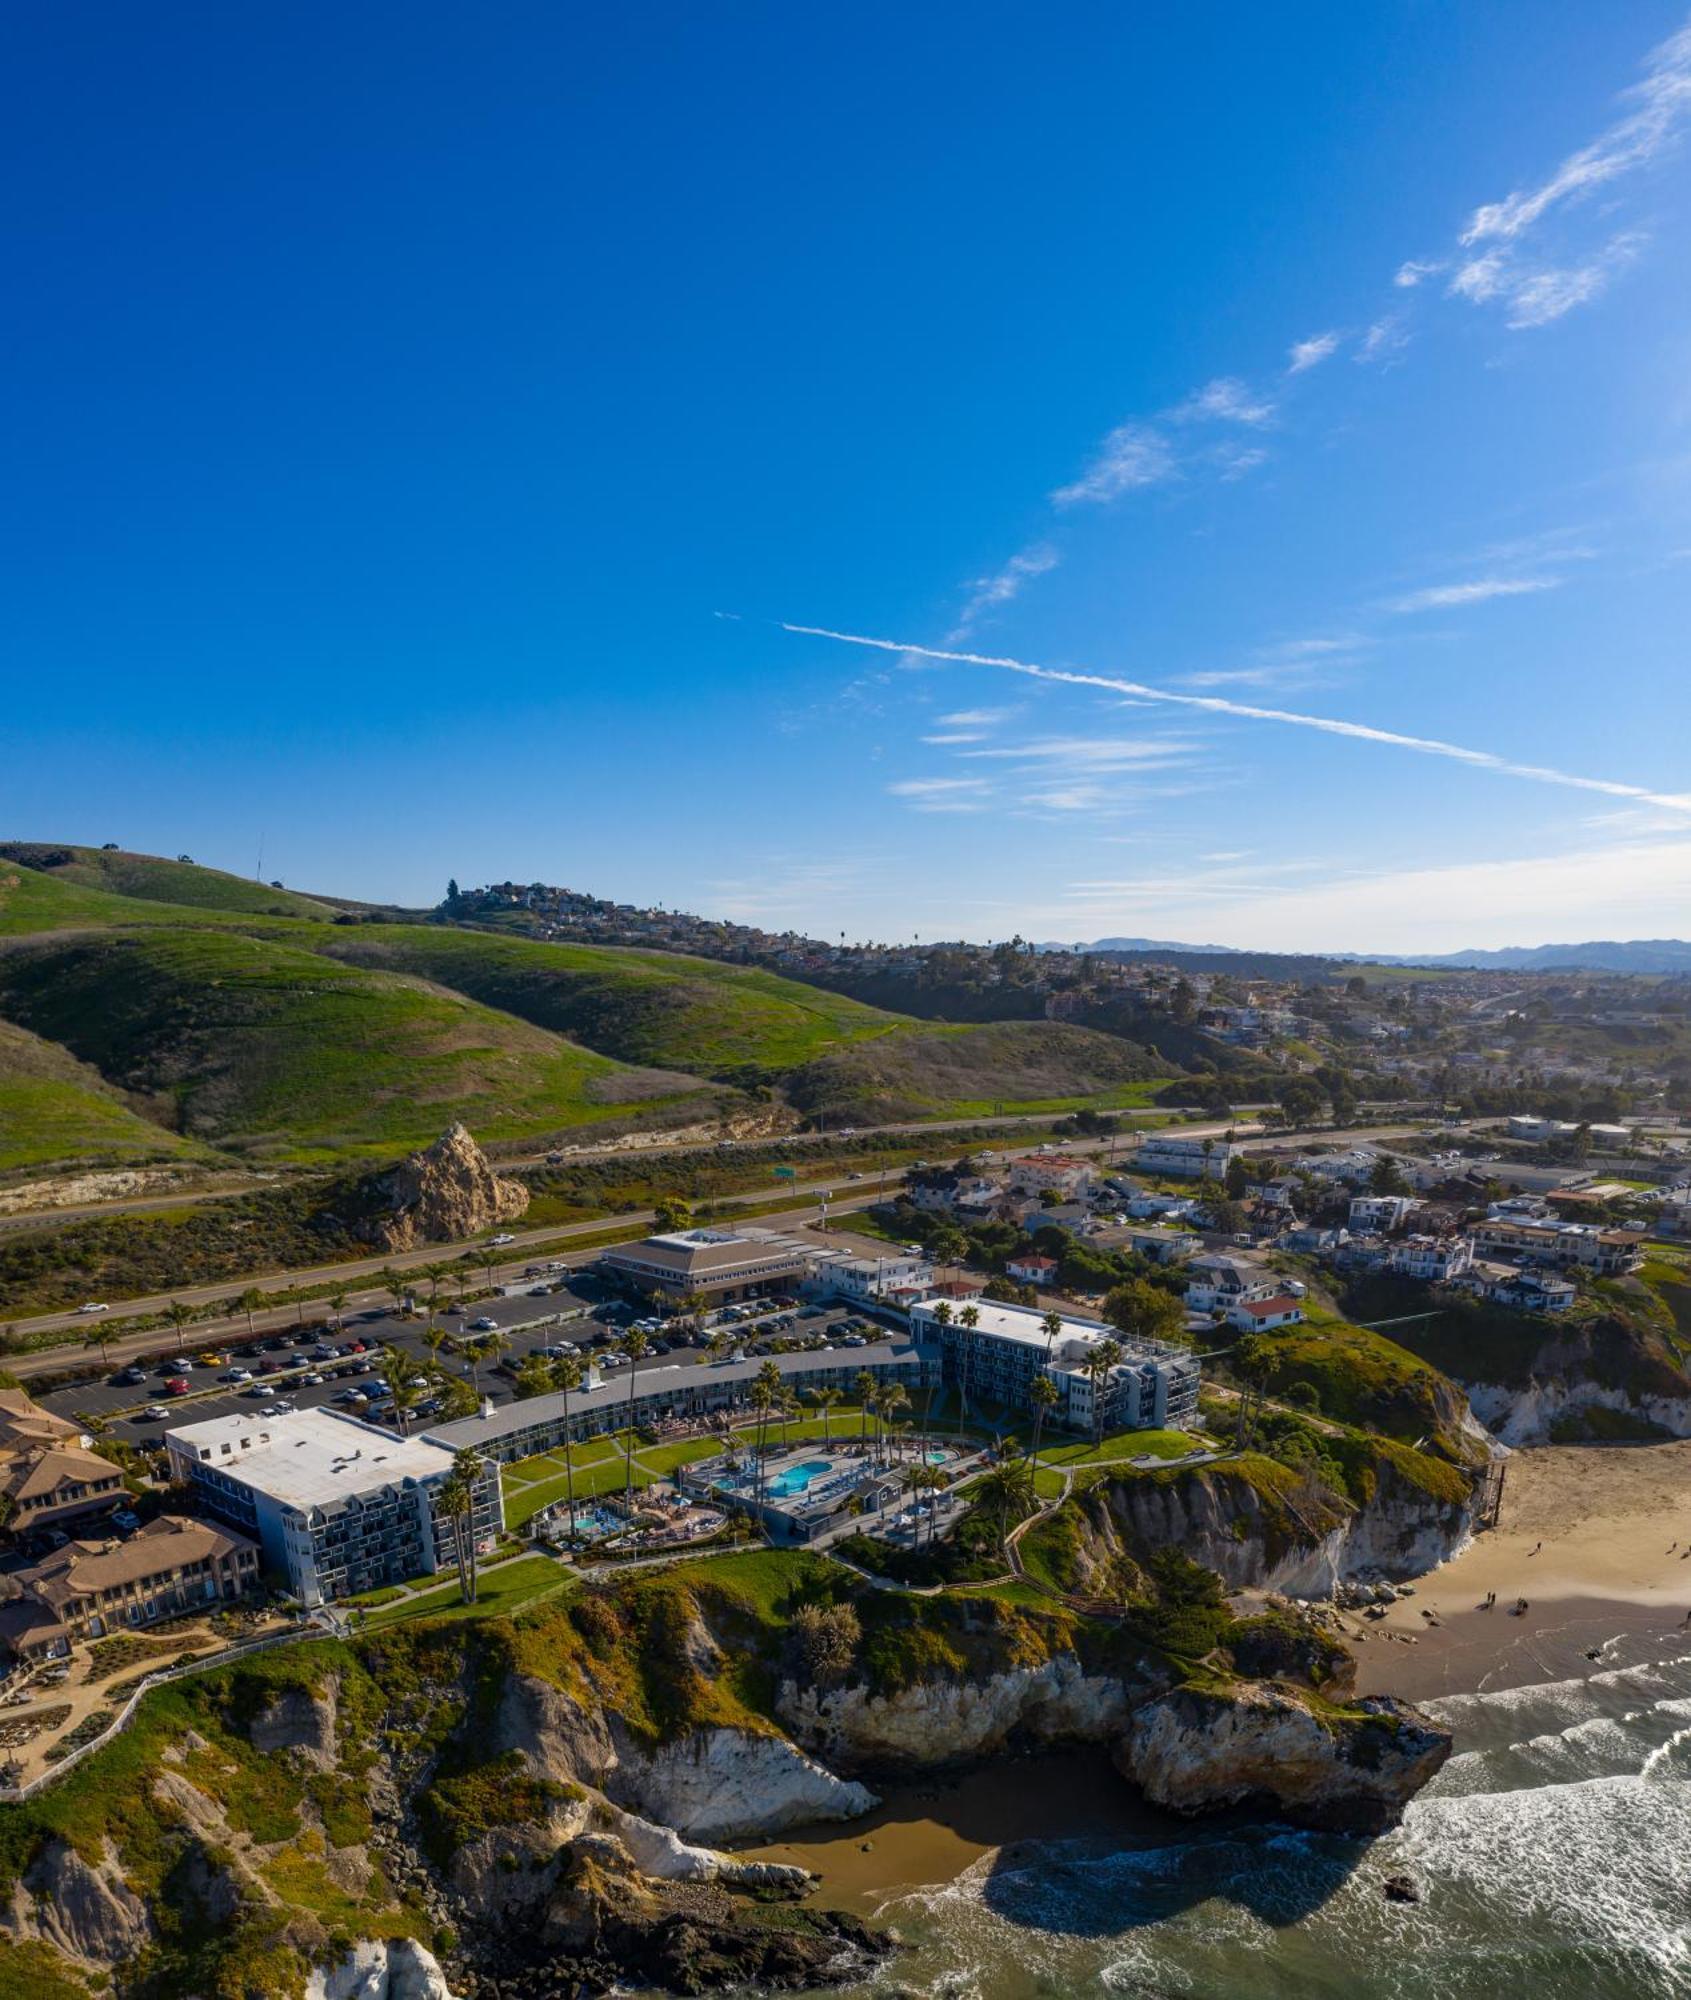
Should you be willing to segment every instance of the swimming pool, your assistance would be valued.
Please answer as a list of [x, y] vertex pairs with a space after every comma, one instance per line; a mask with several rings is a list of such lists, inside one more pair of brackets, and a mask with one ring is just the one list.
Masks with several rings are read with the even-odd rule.
[[814, 1481], [834, 1470], [832, 1460], [816, 1459], [788, 1468], [770, 1481], [766, 1490], [768, 1497], [776, 1499], [791, 1498], [804, 1493]]

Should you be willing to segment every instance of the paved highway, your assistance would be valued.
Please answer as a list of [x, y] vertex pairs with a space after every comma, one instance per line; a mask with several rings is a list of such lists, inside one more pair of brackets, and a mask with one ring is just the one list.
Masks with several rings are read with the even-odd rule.
[[[339, 1262], [303, 1270], [255, 1272], [241, 1278], [125, 1301], [97, 1323], [109, 1331], [106, 1354], [114, 1363], [167, 1348], [171, 1337], [157, 1330], [127, 1336], [122, 1330], [125, 1318], [161, 1312], [174, 1298], [193, 1305], [235, 1301], [251, 1285], [271, 1289], [339, 1282], [348, 1286], [348, 1310], [372, 1308], [392, 1300], [385, 1287], [359, 1286], [387, 1269], [406, 1271], [451, 1259], [476, 1243], [430, 1245], [414, 1251]], [[510, 1282], [540, 1253], [559, 1254], [574, 1240], [652, 1223], [655, 1211], [643, 1209], [618, 1215], [512, 1233], [508, 1263], [487, 1276], [490, 1283]], [[851, 1180], [837, 1175], [798, 1186], [792, 1193], [831, 1191], [830, 1213], [846, 1213], [877, 1200], [890, 1174]], [[820, 1218], [820, 1207], [771, 1210], [768, 1189], [723, 1198], [723, 1205], [743, 1209], [745, 1221], [797, 1228]], [[1275, 1143], [1290, 1146], [1309, 1140], [1348, 1144], [1404, 1136], [1415, 1128], [1401, 1124], [1278, 1135]], [[94, 1320], [70, 1309], [6, 1322], [6, 1331], [16, 1337], [42, 1332], [92, 1334]], [[67, 1340], [54, 1347], [8, 1357], [5, 1366], [23, 1379], [76, 1364], [75, 1346]], [[248, 1331], [246, 1314], [195, 1325], [191, 1337], [195, 1346]], [[281, 1305], [253, 1315], [252, 1331], [267, 1332], [297, 1323], [297, 1308]], [[1100, 1154], [1106, 1163], [1116, 1149], [1094, 1137], [1059, 1142], [1053, 1152]], [[1240, 1126], [1220, 1123], [1180, 1127], [1182, 1137], [1219, 1136]]]

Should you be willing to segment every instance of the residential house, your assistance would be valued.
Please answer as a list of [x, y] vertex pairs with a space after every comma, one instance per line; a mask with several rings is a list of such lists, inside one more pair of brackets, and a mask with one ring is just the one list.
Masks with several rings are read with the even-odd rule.
[[1575, 1286], [1568, 1280], [1548, 1272], [1524, 1270], [1516, 1266], [1477, 1259], [1458, 1282], [1461, 1288], [1489, 1301], [1521, 1312], [1551, 1314], [1563, 1312], [1571, 1308], [1577, 1295]]
[[1017, 1282], [1044, 1288], [1054, 1283], [1059, 1269], [1058, 1261], [1042, 1254], [1028, 1253], [1011, 1259], [1006, 1264], [1006, 1275]]
[[1272, 1299], [1284, 1289], [1281, 1280], [1261, 1266], [1227, 1255], [1212, 1254], [1193, 1258], [1187, 1266], [1188, 1280], [1185, 1291], [1185, 1302], [1190, 1310], [1200, 1313], [1225, 1312], [1242, 1303]]
[[1473, 1239], [1465, 1235], [1446, 1235], [1414, 1234], [1387, 1246], [1384, 1266], [1394, 1273], [1428, 1283], [1441, 1284], [1451, 1283], [1469, 1269], [1474, 1259]]
[[1349, 1223], [1352, 1230], [1360, 1233], [1395, 1234], [1419, 1205], [1412, 1197], [1397, 1195], [1363, 1195], [1352, 1198], [1349, 1205]]
[[1223, 1139], [1210, 1138], [1175, 1137], [1165, 1132], [1145, 1135], [1135, 1156], [1134, 1165], [1140, 1172], [1167, 1177], [1210, 1177], [1220, 1180], [1238, 1150]]
[[1203, 1249], [1203, 1237], [1195, 1232], [1178, 1228], [1156, 1226], [1132, 1228], [1127, 1233], [1127, 1246], [1133, 1252], [1158, 1265], [1172, 1265], [1195, 1255]]
[[154, 1520], [125, 1541], [70, 1540], [41, 1562], [0, 1579], [0, 1643], [25, 1662], [64, 1655], [75, 1640], [88, 1640], [236, 1600], [258, 1585], [261, 1553], [253, 1541], [200, 1520], [166, 1516]]
[[0, 1389], [0, 1503], [5, 1507], [5, 1525], [15, 1536], [67, 1524], [122, 1503], [126, 1491], [119, 1466], [89, 1449], [92, 1439], [79, 1425], [38, 1406], [20, 1390]]
[[1518, 1221], [1489, 1216], [1474, 1228], [1475, 1249], [1480, 1255], [1543, 1265], [1562, 1270], [1576, 1268], [1606, 1277], [1633, 1271], [1643, 1259], [1643, 1242], [1636, 1232], [1561, 1221]]
[[1072, 1200], [1091, 1185], [1094, 1172], [1089, 1164], [1061, 1154], [1032, 1154], [1012, 1159], [1006, 1163], [1006, 1179], [1010, 1190], [1035, 1197], [1050, 1191], [1059, 1194], [1066, 1200]]
[[1263, 1299], [1240, 1300], [1226, 1309], [1226, 1325], [1242, 1333], [1265, 1331], [1284, 1325], [1301, 1323], [1304, 1316], [1301, 1301], [1287, 1291]]

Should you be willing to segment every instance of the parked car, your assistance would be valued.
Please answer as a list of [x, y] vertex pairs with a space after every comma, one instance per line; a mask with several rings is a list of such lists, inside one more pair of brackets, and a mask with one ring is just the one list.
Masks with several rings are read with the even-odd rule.
[[147, 1406], [144, 1412], [145, 1419], [156, 1422], [165, 1420], [169, 1414], [168, 1410], [163, 1404], [153, 1403]]
[[471, 1330], [481, 1332], [498, 1330], [498, 1322], [491, 1317], [483, 1315], [471, 1322]]
[[130, 1387], [139, 1386], [147, 1380], [146, 1371], [133, 1365], [120, 1370], [112, 1379], [117, 1386]]
[[192, 1385], [186, 1376], [177, 1375], [164, 1379], [163, 1388], [165, 1393], [174, 1397], [184, 1396], [190, 1393]]

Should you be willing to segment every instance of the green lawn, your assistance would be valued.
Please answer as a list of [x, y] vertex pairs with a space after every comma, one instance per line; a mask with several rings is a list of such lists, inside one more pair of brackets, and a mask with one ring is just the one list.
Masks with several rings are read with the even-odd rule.
[[1064, 1438], [1053, 1441], [1042, 1441], [1040, 1453], [1041, 1462], [1072, 1467], [1126, 1459], [1143, 1455], [1168, 1460], [1183, 1458], [1198, 1447], [1196, 1440], [1178, 1431], [1150, 1429], [1119, 1432], [1097, 1441]]
[[415, 1617], [440, 1616], [456, 1619], [509, 1613], [576, 1586], [577, 1578], [549, 1557], [531, 1554], [481, 1574], [476, 1604], [465, 1605], [455, 1574], [450, 1582], [398, 1604], [391, 1604], [370, 1614], [364, 1630]]

